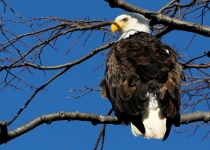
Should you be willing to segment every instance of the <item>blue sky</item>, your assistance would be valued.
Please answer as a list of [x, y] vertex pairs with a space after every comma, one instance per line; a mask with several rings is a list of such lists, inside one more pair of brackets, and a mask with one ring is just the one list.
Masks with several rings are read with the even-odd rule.
[[[79, 95], [81, 93], [68, 93], [69, 88], [80, 89], [85, 86], [98, 88], [99, 81], [104, 77], [104, 66], [93, 72], [104, 60], [104, 56], [97, 54], [97, 55], [79, 65], [75, 66], [66, 73], [58, 78], [37, 95], [13, 124], [9, 126], [9, 130], [14, 129], [41, 115], [53, 113], [61, 111], [72, 112], [78, 111], [81, 112], [94, 113], [104, 115], [108, 112], [111, 106], [108, 100], [102, 99], [99, 92], [93, 92], [79, 99], [67, 99], [66, 97]], [[101, 125], [93, 126], [90, 122], [71, 121], [73, 122], [62, 121], [54, 122], [49, 125], [44, 124], [25, 134], [7, 143], [0, 146], [0, 149], [9, 150], [17, 149], [24, 150], [35, 150], [39, 149], [62, 150], [70, 149], [79, 150], [86, 150], [93, 149], [96, 140], [100, 131]], [[7, 3], [21, 16], [25, 19], [36, 18], [40, 17], [53, 16], [72, 20], [89, 18], [95, 20], [100, 20], [105, 18], [108, 20], [113, 20], [124, 11], [120, 9], [111, 9], [107, 3], [102, 0], [88, 0], [90, 1], [81, 0], [73, 1], [69, 0], [51, 1], [45, 0], [41, 1], [23, 0], [19, 1], [7, 0]], [[208, 127], [201, 127], [192, 137], [187, 137], [194, 131], [178, 134], [173, 132], [175, 128], [172, 129], [169, 137], [164, 143], [160, 140], [148, 140], [141, 137], [136, 138], [131, 134], [130, 127], [118, 125], [107, 125], [106, 132], [104, 150], [119, 149], [172, 149], [189, 149], [194, 150], [199, 149], [206, 150], [210, 148], [209, 140], [200, 141], [209, 129]], [[103, 34], [99, 32], [92, 34], [84, 47], [84, 41], [90, 32], [87, 32], [75, 45], [68, 55], [62, 57], [80, 33], [74, 33], [69, 40], [66, 36], [57, 41], [56, 50], [46, 47], [41, 55], [44, 65], [57, 65], [73, 61], [89, 53], [95, 48], [104, 44], [102, 40]], [[23, 105], [34, 91], [20, 83], [19, 85], [23, 90], [15, 90], [9, 87], [0, 92], [0, 121], [4, 120], [9, 121]], [[193, 35], [193, 34], [180, 31], [174, 31], [165, 36], [162, 41], [168, 45], [173, 46], [182, 53], [187, 54], [187, 58], [203, 54], [203, 51], [208, 50], [206, 46], [209, 42], [207, 38], [197, 35], [195, 39], [188, 49], [184, 50], [187, 46]], [[30, 74], [26, 71], [19, 73], [21, 69], [13, 71], [23, 78], [28, 82], [38, 87], [44, 83], [60, 70], [52, 71], [46, 71], [46, 75], [42, 72], [32, 69], [33, 74]], [[145, 9], [156, 11], [170, 0], [163, 0], [159, 1], [155, 0], [145, 1], [141, 1], [129, 0], [129, 2]], [[21, 34], [32, 31], [27, 25], [3, 22], [5, 29], [9, 29], [17, 34]], [[18, 20], [11, 11], [7, 10], [4, 19], [11, 19]], [[24, 40], [28, 45], [33, 46], [37, 42], [33, 38]], [[193, 124], [189, 125], [183, 125], [179, 127], [179, 131], [183, 131]], [[204, 103], [196, 109], [202, 111], [207, 110]], [[22, 52], [27, 51], [27, 48], [19, 44], [18, 46]], [[4, 37], [0, 34], [0, 43], [6, 41]], [[209, 21], [205, 20], [204, 25], [210, 25]], [[4, 72], [0, 74], [1, 81], [5, 74]], [[57, 23], [50, 23], [43, 26], [46, 27]], [[35, 29], [41, 29], [42, 27], [34, 26]], [[1, 3], [0, 7], [3, 8]], [[191, 21], [193, 18], [189, 18]], [[0, 57], [3, 57], [2, 53]]]

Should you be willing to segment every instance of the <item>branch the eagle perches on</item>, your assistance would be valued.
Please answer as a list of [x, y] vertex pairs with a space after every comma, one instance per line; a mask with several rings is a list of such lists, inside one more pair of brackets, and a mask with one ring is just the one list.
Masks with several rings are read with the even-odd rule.
[[[6, 143], [11, 140], [41, 125], [46, 123], [47, 124], [51, 124], [52, 122], [65, 120], [70, 122], [71, 121], [85, 121], [90, 122], [94, 125], [101, 124], [107, 124], [120, 125], [121, 123], [116, 116], [105, 116], [94, 114], [87, 113], [73, 112], [59, 112], [53, 114], [43, 115], [34, 119], [31, 121], [15, 129], [8, 132], [7, 126], [7, 122], [0, 122], [0, 131], [1, 129], [0, 136], [0, 144]], [[186, 124], [194, 122], [202, 121], [206, 123], [210, 122], [210, 112], [193, 112], [195, 113], [183, 114], [181, 115], [180, 120], [180, 124]]]

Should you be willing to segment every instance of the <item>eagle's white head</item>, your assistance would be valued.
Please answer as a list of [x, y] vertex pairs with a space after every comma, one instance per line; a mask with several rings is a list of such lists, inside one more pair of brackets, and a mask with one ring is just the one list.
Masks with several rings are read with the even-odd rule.
[[128, 38], [129, 36], [134, 34], [138, 32], [143, 32], [150, 33], [150, 28], [149, 23], [146, 18], [142, 15], [136, 13], [132, 13], [128, 12], [127, 14], [123, 14], [119, 16], [115, 19], [114, 23], [111, 24], [111, 29], [114, 34], [116, 31], [121, 35], [119, 39], [119, 40]]

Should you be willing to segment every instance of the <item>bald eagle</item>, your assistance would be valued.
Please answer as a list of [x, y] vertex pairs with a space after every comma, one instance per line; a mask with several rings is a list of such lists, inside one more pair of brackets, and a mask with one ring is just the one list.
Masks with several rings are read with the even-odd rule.
[[141, 135], [148, 139], [152, 138], [165, 140], [169, 135], [172, 124], [179, 124], [180, 112], [179, 114], [180, 106], [180, 81], [182, 70], [177, 60], [177, 54], [171, 47], [163, 43], [157, 38], [150, 34], [150, 27], [146, 18], [142, 15], [134, 13], [126, 13], [128, 14], [123, 14], [117, 17], [111, 27], [112, 32], [118, 32], [120, 36], [119, 40], [112, 46], [107, 56], [105, 74], [105, 79], [100, 82], [101, 92], [102, 97], [109, 99], [115, 112], [115, 115], [125, 123], [130, 124], [132, 133], [136, 136]]

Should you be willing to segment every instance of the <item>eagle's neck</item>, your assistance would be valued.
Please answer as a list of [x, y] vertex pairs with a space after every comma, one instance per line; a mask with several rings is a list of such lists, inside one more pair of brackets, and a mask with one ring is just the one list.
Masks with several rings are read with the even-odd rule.
[[120, 35], [121, 33], [120, 39], [119, 37], [118, 42], [119, 40], [128, 38], [132, 35], [137, 34], [135, 33], [141, 32], [150, 33], [150, 26], [147, 24], [143, 24], [137, 23], [139, 24], [135, 24], [137, 25], [131, 28], [127, 27], [126, 29], [121, 30]]

